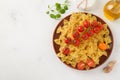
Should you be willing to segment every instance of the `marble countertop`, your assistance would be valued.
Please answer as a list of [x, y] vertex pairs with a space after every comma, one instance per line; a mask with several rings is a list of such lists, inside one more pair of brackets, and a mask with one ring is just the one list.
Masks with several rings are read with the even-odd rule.
[[[94, 14], [102, 18], [109, 25], [114, 37], [114, 47], [112, 53], [112, 54], [108, 60], [101, 66], [93, 70], [87, 71], [80, 71], [72, 69], [64, 65], [57, 57], [54, 51], [52, 43], [52, 38], [54, 30], [59, 21], [70, 13], [79, 11], [74, 4], [74, 0], [70, 0], [72, 4], [71, 5], [69, 10], [64, 14], [60, 20], [54, 20], [50, 18], [49, 17], [46, 13], [48, 3], [49, 5], [61, 0], [0, 0], [0, 80], [104, 80], [119, 80], [120, 78], [119, 74], [120, 74], [120, 45], [120, 36], [119, 38], [120, 30], [120, 20], [117, 20], [112, 22], [106, 19], [103, 14], [103, 8], [104, 4], [109, 0], [97, 0], [95, 6], [96, 6], [93, 10], [87, 11]], [[112, 72], [107, 74], [102, 71], [103, 67], [111, 60], [116, 60], [117, 62]]]

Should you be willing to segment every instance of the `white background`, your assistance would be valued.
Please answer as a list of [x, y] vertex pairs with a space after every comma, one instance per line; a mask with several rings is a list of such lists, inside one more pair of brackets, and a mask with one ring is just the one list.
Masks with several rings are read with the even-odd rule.
[[[53, 32], [56, 26], [60, 20], [55, 20], [51, 19], [47, 14], [46, 16], [47, 6], [49, 4], [53, 4], [56, 2], [63, 2], [63, 0], [0, 0], [0, 80], [119, 80], [120, 78], [119, 73], [120, 75], [120, 36], [119, 38], [120, 30], [120, 20], [117, 20], [112, 22], [106, 19], [103, 14], [103, 8], [104, 4], [109, 0], [96, 0], [96, 4], [93, 10], [87, 12], [93, 13], [100, 17], [106, 22], [107, 22], [111, 29], [114, 37], [114, 47], [112, 53], [112, 54], [108, 60], [101, 66], [93, 70], [87, 71], [80, 71], [72, 69], [63, 64], [57, 57], [54, 51], [52, 43], [52, 38]], [[112, 72], [107, 74], [102, 71], [103, 67], [105, 67], [110, 60], [117, 60], [117, 62]], [[71, 12], [76, 12], [81, 10], [76, 9], [76, 5], [74, 4], [75, 0], [70, 0], [71, 4], [70, 8], [69, 9], [62, 17], [63, 18], [67, 15], [73, 13]]]

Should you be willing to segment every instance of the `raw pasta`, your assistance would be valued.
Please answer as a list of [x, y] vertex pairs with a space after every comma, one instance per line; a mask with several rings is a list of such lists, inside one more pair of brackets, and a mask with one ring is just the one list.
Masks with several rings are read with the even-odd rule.
[[[82, 25], [83, 21], [88, 20], [90, 22], [94, 21], [95, 19], [97, 22], [97, 18], [94, 16], [90, 14], [78, 13], [73, 13], [70, 17], [70, 19], [68, 20], [65, 19], [63, 23], [64, 24], [63, 26], [59, 26], [56, 32], [56, 33], [60, 33], [60, 34], [59, 38], [54, 40], [56, 44], [60, 46], [59, 51], [59, 53], [57, 55], [61, 60], [67, 64], [69, 64], [73, 67], [76, 67], [77, 63], [80, 61], [86, 62], [87, 59], [90, 58], [95, 62], [95, 66], [99, 64], [100, 57], [104, 55], [105, 56], [107, 56], [107, 52], [99, 49], [98, 47], [98, 43], [100, 42], [104, 42], [108, 47], [109, 49], [109, 45], [112, 41], [111, 40], [110, 33], [107, 27], [107, 24], [104, 24], [104, 27], [102, 31], [101, 31], [97, 34], [95, 34], [87, 40], [84, 40], [80, 39], [81, 41], [79, 46], [75, 46], [71, 44], [69, 45], [65, 44], [64, 40], [66, 36], [67, 37], [71, 37], [72, 39], [72, 36], [71, 36], [75, 30], [76, 30], [79, 25]], [[70, 51], [70, 54], [66, 56], [66, 55], [63, 54], [62, 50], [64, 47], [65, 46], [69, 47]], [[88, 65], [87, 67], [86, 65], [86, 69], [89, 69]]]

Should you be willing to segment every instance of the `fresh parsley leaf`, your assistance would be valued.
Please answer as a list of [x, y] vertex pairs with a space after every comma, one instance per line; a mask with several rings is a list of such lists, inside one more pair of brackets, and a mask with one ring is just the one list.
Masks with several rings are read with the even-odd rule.
[[66, 13], [65, 12], [65, 9], [61, 9], [59, 12], [62, 14]]
[[56, 15], [52, 14], [50, 14], [50, 16], [51, 18], [56, 19]]
[[51, 10], [51, 12], [54, 12], [54, 10]]
[[61, 8], [61, 4], [59, 3], [57, 3], [55, 4], [56, 8]]
[[50, 5], [48, 5], [48, 8], [50, 8]]
[[56, 3], [55, 6], [56, 6], [56, 10], [59, 11], [61, 8], [61, 4], [60, 3]]
[[56, 6], [56, 10], [58, 11], [62, 8], [57, 7]]
[[66, 4], [64, 7], [65, 10], [68, 10], [68, 6]]
[[49, 11], [47, 11], [46, 14], [49, 14]]
[[62, 16], [60, 14], [56, 14], [56, 18], [60, 18]]
[[62, 15], [63, 14], [67, 11], [65, 10], [68, 10], [69, 4], [69, 0], [64, 0], [66, 1], [62, 4], [57, 2], [53, 5], [52, 6], [48, 5], [48, 11], [45, 13], [48, 14], [51, 18], [56, 19], [60, 18]]

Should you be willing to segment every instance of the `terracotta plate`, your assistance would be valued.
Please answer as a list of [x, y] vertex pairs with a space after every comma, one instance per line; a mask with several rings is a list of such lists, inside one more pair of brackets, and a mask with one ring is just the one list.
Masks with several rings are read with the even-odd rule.
[[[63, 26], [63, 20], [65, 19], [69, 20], [69, 19], [71, 15], [69, 15], [67, 16], [59, 22], [55, 29], [53, 36], [53, 45], [56, 55], [59, 51], [60, 46], [55, 43], [54, 40], [58, 38], [59, 38], [60, 34], [57, 34], [56, 32], [59, 26]], [[108, 29], [110, 32], [110, 36], [112, 40], [112, 43], [108, 45], [110, 45], [110, 49], [107, 50], [107, 55], [109, 56], [105, 57], [107, 56], [101, 56], [100, 59], [99, 65], [96, 66], [96, 67], [92, 68], [91, 68], [88, 70], [93, 69], [97, 67], [101, 65], [108, 59], [111, 54], [113, 47], [113, 36], [111, 31], [108, 25]], [[104, 24], [106, 23], [102, 20], [102, 19], [97, 16], [93, 14], [92, 15], [97, 17], [97, 20]], [[63, 63], [72, 68], [73, 68], [71, 65], [67, 65], [69, 64]], [[76, 68], [74, 68], [74, 69], [78, 69]], [[61, 60], [60, 57], [59, 59]], [[86, 12], [85, 14], [87, 14]]]

